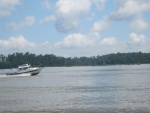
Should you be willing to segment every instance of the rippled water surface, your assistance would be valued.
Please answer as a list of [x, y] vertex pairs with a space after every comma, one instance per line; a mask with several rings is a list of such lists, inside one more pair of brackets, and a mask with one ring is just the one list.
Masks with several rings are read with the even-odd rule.
[[150, 112], [150, 65], [125, 65], [121, 66], [110, 66], [88, 67], [50, 67], [44, 68], [40, 74], [36, 76], [15, 76], [11, 77], [3, 74], [9, 70], [0, 70], [0, 112], [9, 113], [16, 113], [14, 112], [21, 113], [19, 112], [26, 113], [38, 113], [36, 112], [54, 113], [102, 113], [146, 113]]

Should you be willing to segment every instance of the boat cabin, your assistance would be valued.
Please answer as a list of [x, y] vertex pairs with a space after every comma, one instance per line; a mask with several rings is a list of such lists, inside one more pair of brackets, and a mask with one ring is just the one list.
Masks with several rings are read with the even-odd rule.
[[19, 71], [26, 70], [30, 68], [30, 65], [28, 64], [23, 64], [23, 65], [18, 67], [18, 69]]

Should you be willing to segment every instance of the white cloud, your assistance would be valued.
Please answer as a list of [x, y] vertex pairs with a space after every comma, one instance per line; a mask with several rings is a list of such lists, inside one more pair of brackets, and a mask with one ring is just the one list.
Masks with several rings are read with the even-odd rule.
[[146, 52], [150, 52], [149, 50], [150, 46], [149, 44], [150, 42], [149, 38], [148, 38], [144, 35], [140, 34], [142, 35], [139, 35], [135, 33], [131, 33], [129, 36], [129, 40], [128, 40], [125, 45], [124, 52], [126, 49], [126, 52], [134, 52], [139, 51]]
[[102, 19], [104, 20], [100, 20], [94, 23], [91, 28], [91, 35], [92, 33], [93, 37], [98, 38], [100, 38], [100, 33], [103, 31], [107, 30], [110, 26], [110, 21], [106, 18]]
[[0, 50], [3, 51], [15, 50], [19, 50], [24, 49], [22, 50], [26, 49], [30, 50], [31, 48], [35, 48], [36, 46], [36, 44], [28, 41], [29, 40], [27, 40], [21, 35], [16, 37], [11, 37], [7, 40], [0, 40]]
[[90, 0], [78, 0], [74, 1], [70, 0], [64, 0], [66, 1], [62, 0], [59, 0], [56, 4], [57, 12], [63, 15], [65, 14], [68, 15], [72, 15], [76, 14], [74, 15], [78, 14], [77, 15], [83, 12], [85, 12], [89, 10], [90, 10], [90, 6], [91, 6]]
[[11, 13], [15, 8], [15, 6], [19, 5], [20, 4], [20, 0], [0, 0], [0, 17], [6, 17], [10, 15]]
[[92, 2], [96, 5], [99, 10], [100, 8], [100, 10], [104, 8], [104, 3], [107, 1], [105, 0], [91, 0], [91, 2]]
[[51, 21], [55, 21], [56, 19], [57, 18], [53, 15], [52, 15], [45, 17], [45, 18], [40, 20], [39, 23], [41, 24], [46, 23]]
[[123, 0], [121, 1], [119, 0], [117, 1], [119, 4], [118, 3], [119, 7], [117, 11], [112, 13], [110, 16], [111, 19], [119, 20], [123, 20], [130, 19], [136, 16], [139, 16], [144, 12], [148, 10], [150, 10], [150, 1], [148, 0]]
[[94, 41], [90, 39], [90, 38], [85, 35], [81, 34], [72, 34], [68, 35], [68, 36], [64, 38], [64, 40], [59, 42], [54, 45], [57, 47], [62, 47], [66, 48], [75, 47], [83, 47], [90, 46], [94, 44]]
[[0, 50], [2, 53], [6, 53], [6, 50], [8, 55], [8, 53], [21, 52], [27, 52], [27, 51], [38, 54], [53, 54], [61, 56], [69, 57], [82, 56], [94, 56], [107, 54], [111, 53], [124, 52], [137, 52], [135, 51], [149, 52], [149, 40], [146, 36], [142, 35], [139, 35], [135, 33], [131, 33], [130, 36], [130, 38], [127, 43], [123, 42], [120, 42], [114, 37], [103, 38], [102, 40], [92, 39], [89, 36], [81, 34], [71, 34], [65, 37], [64, 40], [61, 41], [54, 44], [49, 43], [48, 41], [37, 43], [28, 41], [28, 40], [21, 35], [16, 37], [10, 37], [9, 39], [5, 40], [0, 39]]
[[90, 0], [59, 0], [56, 4], [56, 11], [57, 17], [56, 26], [59, 31], [64, 31], [62, 32], [68, 31], [74, 28], [78, 25], [79, 18], [83, 12], [84, 13], [85, 13], [90, 10], [91, 4]]
[[106, 20], [101, 20], [99, 21], [94, 23], [91, 29], [92, 32], [100, 32], [107, 29], [109, 26], [109, 22]]
[[82, 16], [86, 14], [91, 10], [91, 6], [94, 5], [95, 5], [100, 8], [99, 9], [103, 7], [103, 5], [106, 0], [58, 0], [58, 2], [56, 4], [56, 18], [57, 16], [56, 25], [56, 29], [57, 27], [58, 31], [65, 32], [73, 29], [77, 27], [78, 24], [79, 26], [80, 18], [85, 16]]
[[132, 45], [144, 45], [148, 43], [149, 41], [147, 37], [143, 35], [139, 35], [135, 33], [131, 33], [130, 36], [130, 38], [128, 42], [127, 43], [127, 44]]
[[50, 50], [54, 52], [54, 55], [56, 52], [56, 55], [67, 56], [89, 56], [107, 54], [113, 52], [117, 52], [121, 49], [119, 48], [118, 47], [119, 43], [115, 37], [104, 38], [103, 40], [99, 40], [101, 39], [98, 37], [94, 38], [92, 37], [91, 39], [92, 34], [87, 35], [79, 34], [71, 34], [67, 36], [62, 41], [55, 43], [52, 50]]
[[51, 6], [51, 4], [48, 0], [44, 0], [42, 3], [43, 6], [49, 10], [50, 10]]
[[131, 23], [131, 28], [135, 31], [142, 31], [148, 28], [149, 24], [145, 21], [141, 19], [138, 19], [134, 21]]
[[117, 42], [116, 38], [112, 37], [108, 38], [104, 38], [101, 42], [100, 45], [105, 46], [114, 46], [118, 43]]
[[19, 23], [12, 22], [12, 23], [7, 24], [7, 27], [9, 27], [13, 29], [17, 29], [22, 28], [27, 26], [31, 26], [33, 23], [34, 25], [35, 19], [33, 16], [27, 16], [24, 21], [23, 21]]

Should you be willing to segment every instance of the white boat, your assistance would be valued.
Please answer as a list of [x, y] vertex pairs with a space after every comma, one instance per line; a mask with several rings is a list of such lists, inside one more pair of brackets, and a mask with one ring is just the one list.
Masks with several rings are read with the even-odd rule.
[[19, 67], [12, 72], [8, 73], [5, 74], [8, 75], [15, 75], [26, 74], [30, 74], [32, 76], [39, 74], [42, 69], [42, 67], [31, 67], [31, 65], [27, 64], [23, 64], [25, 65], [17, 66]]

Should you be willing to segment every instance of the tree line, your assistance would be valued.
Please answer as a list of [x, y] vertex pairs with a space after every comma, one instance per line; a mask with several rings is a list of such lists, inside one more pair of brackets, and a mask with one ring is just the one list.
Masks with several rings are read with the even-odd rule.
[[10, 68], [14, 68], [18, 66], [19, 65], [25, 64], [27, 63], [33, 65], [31, 66], [36, 66], [41, 65], [44, 67], [48, 67], [65, 66], [94, 66], [111, 65], [129, 64], [146, 64], [150, 63], [150, 53], [135, 52], [131, 53], [119, 53], [113, 54], [115, 53], [100, 56], [84, 57], [79, 57], [70, 58], [72, 57], [64, 58], [66, 57], [57, 56], [52, 54], [48, 54], [42, 55], [43, 54], [38, 55], [31, 53], [28, 52], [24, 53], [20, 53], [16, 52], [18, 53], [9, 54], [6, 58], [6, 61], [4, 62], [0, 62], [0, 69]]

